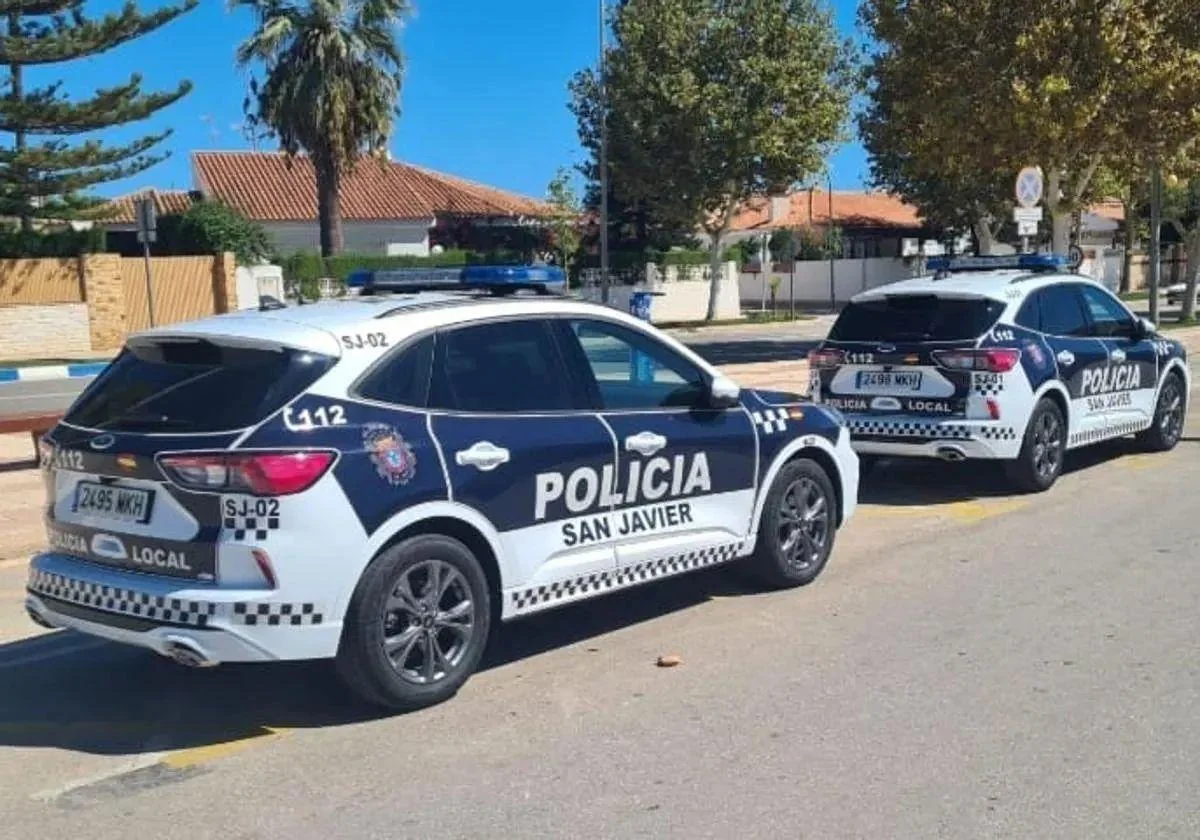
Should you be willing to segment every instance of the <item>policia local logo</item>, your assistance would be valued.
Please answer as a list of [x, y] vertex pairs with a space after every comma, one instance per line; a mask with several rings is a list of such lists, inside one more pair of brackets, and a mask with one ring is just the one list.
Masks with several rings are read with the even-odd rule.
[[[535, 480], [535, 520], [540, 523], [548, 518], [585, 515], [602, 508], [611, 508], [711, 492], [711, 476], [706, 452], [698, 452], [691, 456], [677, 454], [671, 458], [657, 457], [646, 460], [630, 460], [619, 474], [614, 465], [606, 465], [598, 471], [591, 467], [579, 467], [566, 476], [560, 472], [539, 473]], [[693, 522], [691, 504], [683, 501], [669, 501], [626, 511], [603, 511], [583, 520], [564, 522], [561, 528], [563, 544], [569, 546], [672, 527]]]

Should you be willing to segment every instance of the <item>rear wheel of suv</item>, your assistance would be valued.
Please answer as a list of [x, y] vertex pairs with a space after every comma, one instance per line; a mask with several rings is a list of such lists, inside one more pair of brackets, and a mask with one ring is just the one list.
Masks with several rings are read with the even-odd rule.
[[434, 705], [453, 696], [475, 670], [486, 645], [490, 624], [490, 599], [485, 574], [476, 556], [461, 542], [445, 535], [428, 534], [411, 537], [381, 552], [367, 567], [353, 595], [337, 656], [338, 671], [355, 695], [372, 704], [403, 711]]
[[1061, 410], [1053, 400], [1045, 398], [1036, 405], [1027, 427], [1020, 452], [1016, 460], [1008, 464], [1007, 470], [1010, 481], [1022, 492], [1041, 492], [1049, 489], [1056, 481], [1062, 471], [1066, 448], [1066, 424]]
[[1170, 372], [1164, 381], [1158, 399], [1152, 426], [1137, 436], [1139, 443], [1146, 449], [1156, 452], [1168, 451], [1174, 448], [1182, 436], [1185, 418], [1186, 395], [1182, 378], [1177, 372]]
[[808, 584], [817, 578], [825, 566], [835, 540], [837, 515], [836, 498], [831, 480], [822, 467], [812, 460], [801, 458], [786, 463], [779, 471], [767, 494], [760, 520], [755, 551], [746, 561], [746, 571], [759, 583], [771, 588], [789, 588]]

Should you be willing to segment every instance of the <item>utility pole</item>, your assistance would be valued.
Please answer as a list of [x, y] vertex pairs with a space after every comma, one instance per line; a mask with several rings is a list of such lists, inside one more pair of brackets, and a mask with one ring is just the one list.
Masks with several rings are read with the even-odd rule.
[[1162, 172], [1156, 160], [1152, 166], [1150, 192], [1150, 240], [1149, 283], [1149, 318], [1157, 325], [1159, 313], [1159, 294], [1161, 271], [1160, 257], [1161, 235]]
[[833, 219], [832, 184], [831, 173], [827, 173], [827, 202], [828, 212], [826, 240], [829, 253], [830, 309], [831, 313], [837, 312], [836, 303], [835, 270], [834, 236]]
[[608, 174], [608, 131], [607, 120], [609, 104], [607, 94], [606, 33], [606, 9], [605, 0], [598, 0], [599, 16], [599, 65], [601, 101], [600, 150], [600, 260], [601, 282], [601, 302], [607, 304], [610, 296], [609, 257], [608, 237], [609, 233], [608, 208], [609, 199]]

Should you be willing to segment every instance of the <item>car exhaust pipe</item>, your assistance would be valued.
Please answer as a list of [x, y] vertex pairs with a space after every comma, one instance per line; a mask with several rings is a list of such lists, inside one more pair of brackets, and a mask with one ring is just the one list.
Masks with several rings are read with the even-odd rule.
[[966, 454], [960, 448], [947, 446], [938, 448], [936, 453], [939, 458], [948, 462], [960, 462], [966, 460]]
[[166, 641], [163, 653], [180, 665], [192, 668], [204, 668], [216, 666], [219, 662], [213, 659], [191, 640], [174, 637]]

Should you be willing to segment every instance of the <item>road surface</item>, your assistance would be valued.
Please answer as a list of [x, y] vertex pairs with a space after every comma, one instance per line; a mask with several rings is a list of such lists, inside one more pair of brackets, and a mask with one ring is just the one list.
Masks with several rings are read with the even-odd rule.
[[[1068, 474], [1047, 495], [1010, 497], [991, 470], [934, 463], [886, 465], [863, 486], [861, 514], [840, 536], [828, 571], [809, 588], [768, 594], [752, 592], [718, 569], [508, 625], [489, 653], [485, 668], [449, 703], [417, 714], [383, 718], [351, 705], [321, 663], [189, 671], [146, 653], [59, 632], [0, 644], [0, 820], [11, 837], [162, 838], [509, 837], [1124, 838], [1200, 836], [1200, 669], [1195, 656], [1200, 609], [1195, 489], [1200, 478], [1200, 424], [1193, 422], [1176, 452], [1144, 455], [1123, 441], [1070, 457]], [[23, 567], [0, 566], [0, 629], [19, 612]], [[676, 669], [655, 668], [656, 656], [671, 653], [683, 658]]]

